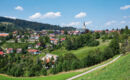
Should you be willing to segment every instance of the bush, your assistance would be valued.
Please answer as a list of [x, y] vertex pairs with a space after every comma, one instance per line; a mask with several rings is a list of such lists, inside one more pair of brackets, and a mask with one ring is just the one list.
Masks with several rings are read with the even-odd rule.
[[111, 42], [110, 42], [109, 46], [112, 50], [112, 51], [114, 54], [115, 55], [120, 53], [119, 40], [118, 40], [114, 38], [114, 40], [113, 38]]
[[41, 74], [46, 76], [47, 74], [47, 70], [43, 67], [41, 71]]
[[87, 46], [98, 46], [99, 45], [99, 41], [93, 40], [95, 41], [91, 41]]

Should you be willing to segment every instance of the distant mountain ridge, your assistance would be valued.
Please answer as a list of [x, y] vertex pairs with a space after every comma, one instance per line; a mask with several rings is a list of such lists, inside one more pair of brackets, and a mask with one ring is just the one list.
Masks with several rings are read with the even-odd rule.
[[3, 22], [13, 23], [17, 29], [20, 28], [24, 29], [28, 28], [39, 31], [42, 30], [74, 30], [77, 28], [69, 27], [61, 27], [58, 25], [54, 25], [42, 23], [29, 21], [24, 20], [20, 19], [13, 19], [4, 17], [0, 17], [0, 23]]

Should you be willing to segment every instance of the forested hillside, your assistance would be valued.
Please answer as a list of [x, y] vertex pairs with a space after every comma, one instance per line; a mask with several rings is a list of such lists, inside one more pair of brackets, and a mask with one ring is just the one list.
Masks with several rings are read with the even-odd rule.
[[[61, 27], [58, 25], [54, 25], [41, 23], [28, 21], [19, 19], [13, 19], [4, 17], [0, 17], [0, 31], [4, 31], [6, 28], [7, 30], [9, 26], [10, 30], [18, 29], [22, 28], [20, 29], [25, 29], [26, 28], [27, 29], [28, 28], [36, 30], [39, 30], [37, 31], [45, 29], [46, 30], [75, 30], [75, 28], [71, 27]], [[6, 27], [4, 27], [6, 26], [2, 24], [2, 22], [13, 23], [11, 24]]]

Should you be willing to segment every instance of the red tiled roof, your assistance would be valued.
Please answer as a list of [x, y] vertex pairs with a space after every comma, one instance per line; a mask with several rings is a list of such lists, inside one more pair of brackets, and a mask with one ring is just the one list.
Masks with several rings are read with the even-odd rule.
[[4, 54], [3, 51], [0, 51], [0, 55], [3, 55]]
[[14, 31], [13, 34], [16, 34], [17, 32], [18, 31]]
[[41, 44], [42, 43], [38, 43], [36, 44], [40, 46]]
[[28, 49], [28, 52], [37, 52], [39, 50], [33, 49]]
[[9, 35], [10, 34], [2, 33], [1, 32], [0, 36], [5, 37]]
[[65, 38], [61, 38], [61, 40], [65, 40]]
[[6, 50], [13, 50], [13, 48], [9, 48]]
[[49, 39], [54, 41], [56, 39], [54, 38]]
[[46, 58], [46, 63], [49, 63], [50, 62], [50, 58], [48, 58], [47, 60]]
[[103, 32], [100, 30], [95, 30], [95, 32]]

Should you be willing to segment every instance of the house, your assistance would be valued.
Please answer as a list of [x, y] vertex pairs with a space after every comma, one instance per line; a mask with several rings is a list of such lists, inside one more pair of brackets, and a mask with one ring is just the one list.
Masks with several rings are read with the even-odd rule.
[[33, 38], [36, 40], [38, 40], [40, 36], [41, 35], [37, 35]]
[[57, 39], [53, 38], [50, 38], [50, 42], [54, 44], [54, 41]]
[[74, 33], [72, 31], [68, 31], [68, 34], [71, 35]]
[[28, 53], [35, 54], [40, 54], [40, 52], [38, 50], [34, 49], [28, 49]]
[[64, 33], [64, 31], [62, 29], [61, 32], [62, 36]]
[[42, 35], [46, 35], [47, 33], [47, 31], [46, 30], [42, 30], [41, 33]]
[[0, 33], [0, 37], [6, 37], [10, 35], [7, 33]]
[[57, 56], [52, 54], [48, 54], [50, 53], [46, 54], [46, 56], [45, 56], [40, 60], [44, 60], [42, 61], [46, 60], [47, 63], [49, 63], [52, 57], [53, 59], [54, 57], [54, 63], [57, 59]]
[[102, 33], [101, 32], [103, 31], [101, 30], [96, 30], [94, 32]]
[[6, 53], [9, 53], [7, 54], [12, 53], [13, 53], [13, 48], [6, 48]]
[[16, 51], [16, 53], [21, 53], [22, 52], [22, 48], [17, 48]]
[[29, 46], [28, 44], [28, 49], [34, 48], [32, 47], [34, 46], [30, 44]]
[[40, 36], [41, 35], [31, 35], [31, 39], [34, 40], [38, 40]]
[[5, 53], [2, 51], [0, 51], [0, 55], [3, 55]]
[[66, 38], [61, 38], [61, 42], [62, 41], [66, 40]]
[[55, 38], [55, 34], [49, 34], [49, 37], [53, 38], [54, 36]]
[[13, 37], [17, 35], [17, 33], [19, 32], [16, 31], [12, 32], [13, 36]]
[[51, 43], [56, 45], [58, 43], [58, 39], [52, 38], [50, 38], [50, 41]]
[[35, 48], [39, 48], [41, 45], [41, 43], [37, 43], [35, 47]]
[[80, 31], [77, 30], [72, 33], [75, 35], [81, 34], [80, 33]]

